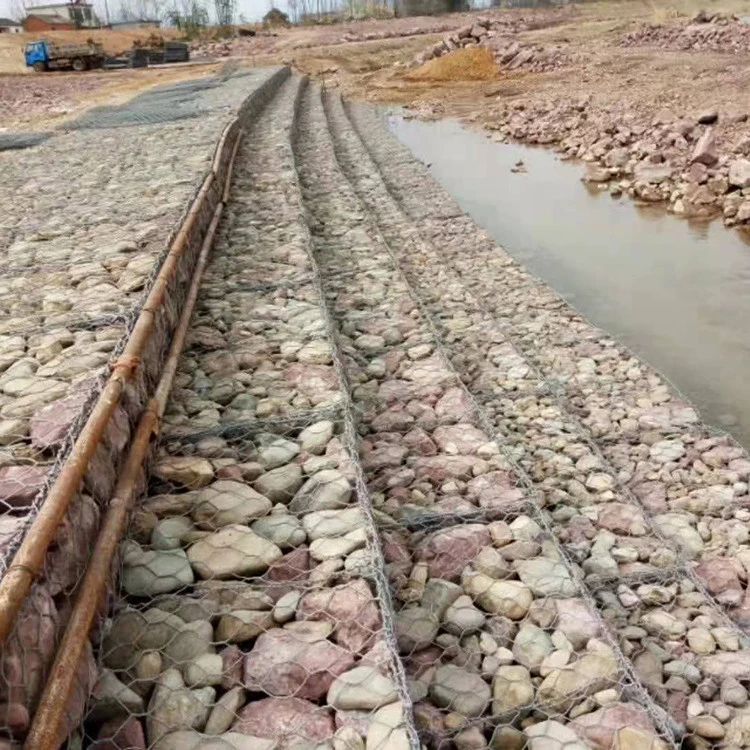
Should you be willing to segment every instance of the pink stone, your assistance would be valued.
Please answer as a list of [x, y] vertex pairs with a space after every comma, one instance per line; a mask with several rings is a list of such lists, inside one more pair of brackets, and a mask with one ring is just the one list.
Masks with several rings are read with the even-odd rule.
[[601, 628], [600, 622], [583, 599], [579, 598], [572, 598], [568, 599], [555, 599], [557, 614], [556, 629], [562, 632], [572, 644], [576, 650], [583, 648], [590, 639], [599, 637]]
[[430, 577], [454, 581], [458, 580], [464, 568], [471, 563], [482, 547], [491, 545], [491, 540], [488, 528], [480, 524], [467, 524], [436, 532], [428, 537], [416, 551], [416, 559], [428, 563]]
[[57, 630], [60, 618], [52, 598], [43, 584], [35, 584], [20, 611], [15, 625], [3, 649], [3, 666], [0, 677], [0, 721], [15, 733], [24, 733], [28, 728], [29, 714], [40, 695], [46, 670], [54, 655]]
[[58, 448], [80, 416], [83, 408], [91, 395], [91, 388], [86, 388], [69, 394], [45, 406], [35, 413], [30, 421], [30, 435], [33, 446], [41, 450]]
[[736, 562], [729, 558], [716, 557], [702, 562], [695, 567], [695, 573], [701, 578], [710, 594], [715, 596], [730, 590], [743, 590], [738, 575], [738, 570]]
[[463, 388], [455, 387], [447, 389], [435, 406], [435, 411], [441, 424], [450, 424], [463, 419], [473, 411], [473, 406], [470, 398]]
[[414, 396], [414, 389], [413, 385], [404, 380], [392, 379], [381, 384], [379, 388], [378, 394], [389, 406], [395, 403], [402, 402], [407, 402]]
[[90, 550], [99, 527], [100, 512], [92, 498], [85, 495], [76, 497], [70, 507], [63, 522], [58, 530], [54, 547], [49, 551], [45, 564], [45, 576], [49, 583], [49, 591], [54, 596], [64, 591], [70, 590], [81, 579], [87, 564]]
[[305, 581], [309, 575], [310, 565], [309, 551], [307, 546], [300, 546], [278, 559], [263, 575], [261, 579], [265, 586], [264, 590], [276, 601], [285, 594], [298, 588], [295, 584]]
[[421, 481], [430, 481], [436, 483], [441, 483], [450, 478], [469, 479], [472, 475], [473, 467], [477, 459], [469, 456], [458, 456], [439, 455], [431, 457], [420, 457], [414, 462], [413, 466], [417, 479]]
[[368, 584], [362, 579], [357, 579], [350, 582], [326, 589], [315, 590], [307, 594], [300, 600], [296, 615], [298, 620], [321, 620], [334, 624], [333, 640], [338, 644], [353, 653], [361, 653], [371, 646], [382, 628], [379, 610]]
[[404, 436], [403, 442], [412, 449], [412, 452], [422, 456], [433, 456], [437, 454], [437, 447], [425, 430], [417, 426]]
[[435, 429], [433, 435], [433, 439], [441, 450], [447, 450], [449, 446], [454, 447], [460, 454], [467, 455], [474, 455], [479, 447], [489, 442], [488, 437], [480, 430], [470, 424], [464, 423], [448, 426], [441, 426]]
[[0, 510], [4, 509], [3, 504], [6, 508], [17, 509], [28, 508], [43, 486], [48, 472], [48, 466], [7, 466], [0, 469]]
[[654, 481], [644, 481], [632, 487], [633, 493], [641, 502], [646, 510], [652, 513], [666, 512], [668, 508], [666, 501], [666, 490], [662, 482]]
[[241, 710], [237, 719], [232, 727], [232, 731], [274, 740], [279, 743], [280, 749], [308, 743], [312, 744], [325, 742], [334, 734], [335, 728], [332, 712], [300, 698], [269, 698], [249, 703]]
[[644, 709], [634, 704], [628, 703], [613, 703], [596, 711], [580, 716], [568, 725], [575, 730], [579, 736], [587, 742], [593, 750], [608, 750], [618, 745], [617, 736], [620, 730], [629, 727], [641, 729], [646, 732], [655, 734], [655, 728], [650, 718]]
[[617, 534], [630, 535], [641, 535], [645, 533], [646, 523], [641, 510], [636, 506], [623, 503], [612, 502], [600, 505], [597, 522], [598, 526]]
[[403, 409], [397, 408], [393, 408], [379, 414], [372, 420], [371, 425], [372, 429], [378, 432], [398, 432], [408, 430], [414, 422], [414, 417]]
[[362, 451], [362, 462], [363, 468], [367, 471], [376, 471], [386, 468], [391, 468], [400, 466], [406, 458], [408, 451], [404, 446], [391, 443], [379, 443], [369, 451], [365, 450], [365, 444], [363, 440]]
[[387, 563], [411, 563], [411, 556], [406, 543], [406, 535], [398, 531], [384, 530], [381, 535], [381, 541], [384, 558]]
[[325, 695], [335, 678], [352, 667], [355, 662], [354, 655], [345, 649], [326, 640], [305, 640], [290, 631], [282, 629], [274, 629], [261, 634], [257, 639], [251, 652], [247, 654], [244, 664], [244, 684], [250, 691], [261, 691], [273, 696], [293, 696], [316, 700]]
[[242, 685], [243, 662], [246, 654], [236, 645], [232, 644], [221, 650], [220, 655], [222, 659], [222, 674], [221, 687], [226, 690], [230, 690], [234, 687]]
[[127, 718], [121, 717], [109, 720], [100, 727], [97, 738], [91, 747], [97, 750], [146, 750], [147, 746], [142, 725], [136, 717], [131, 716]]
[[288, 384], [299, 389], [305, 395], [312, 397], [319, 396], [321, 393], [338, 389], [338, 379], [332, 367], [324, 365], [316, 365], [297, 363], [292, 363], [285, 369], [284, 374], [285, 379]]

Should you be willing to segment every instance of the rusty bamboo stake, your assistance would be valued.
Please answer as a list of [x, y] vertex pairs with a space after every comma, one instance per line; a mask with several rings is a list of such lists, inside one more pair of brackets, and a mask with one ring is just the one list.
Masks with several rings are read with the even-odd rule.
[[[172, 385], [215, 234], [224, 205], [221, 201], [217, 206], [202, 246], [188, 293], [155, 396], [151, 399], [142, 414], [113, 497], [110, 502], [72, 612], [24, 746], [30, 750], [52, 750], [59, 746], [61, 726], [77, 674], [79, 664], [102, 594], [111, 574], [111, 565], [137, 495], [142, 466], [151, 445], [152, 438], [158, 434], [160, 423]], [[231, 156], [233, 161], [236, 152], [236, 144]]]

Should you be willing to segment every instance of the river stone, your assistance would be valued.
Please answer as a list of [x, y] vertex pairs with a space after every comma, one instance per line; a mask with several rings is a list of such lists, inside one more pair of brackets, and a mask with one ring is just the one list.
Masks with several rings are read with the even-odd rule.
[[374, 710], [398, 700], [398, 694], [392, 680], [380, 673], [374, 666], [360, 666], [339, 675], [333, 682], [327, 693], [327, 704], [338, 710]]
[[156, 743], [163, 736], [178, 729], [202, 729], [207, 721], [210, 709], [215, 697], [215, 690], [209, 687], [196, 690], [187, 690], [179, 672], [175, 669], [168, 669], [157, 680], [154, 692], [149, 703], [146, 723], [149, 745]]
[[276, 623], [282, 624], [294, 619], [298, 604], [301, 598], [301, 592], [297, 591], [290, 591], [279, 598], [274, 607], [273, 612], [273, 618]]
[[585, 696], [610, 687], [618, 679], [618, 666], [616, 656], [610, 647], [595, 640], [590, 640], [586, 651], [570, 664], [563, 668], [550, 673], [539, 686], [537, 696], [540, 701], [546, 702], [565, 710]]
[[447, 609], [463, 595], [463, 589], [458, 584], [437, 578], [430, 578], [426, 584], [420, 600], [420, 605], [432, 612], [440, 619], [442, 619]]
[[363, 548], [366, 543], [366, 538], [363, 529], [359, 529], [349, 533], [345, 537], [333, 538], [323, 538], [312, 541], [309, 546], [310, 555], [312, 559], [321, 562], [337, 558], [342, 558], [347, 556], [356, 550]]
[[494, 677], [492, 685], [493, 699], [493, 705], [492, 709], [494, 714], [501, 714], [509, 710], [531, 705], [534, 700], [534, 687], [529, 670], [522, 666], [508, 665], [499, 667]]
[[408, 654], [425, 649], [432, 645], [439, 629], [439, 623], [436, 616], [428, 610], [421, 607], [402, 609], [396, 616], [395, 629], [399, 651], [403, 654]]
[[320, 707], [315, 704], [297, 697], [283, 698], [275, 697], [250, 702], [240, 712], [232, 728], [233, 731], [258, 737], [270, 739], [284, 747], [293, 747], [297, 745], [309, 745], [314, 746], [319, 743], [324, 743], [333, 736], [335, 729], [333, 714], [329, 709]]
[[491, 695], [490, 688], [478, 674], [467, 671], [451, 664], [438, 666], [429, 687], [429, 696], [436, 705], [467, 717], [476, 717], [482, 715], [489, 704]]
[[220, 684], [222, 679], [223, 671], [223, 662], [222, 658], [219, 654], [211, 653], [207, 653], [199, 656], [192, 661], [184, 665], [183, 670], [183, 677], [186, 684], [189, 688], [203, 687]]
[[702, 552], [704, 545], [703, 539], [691, 523], [690, 516], [678, 513], [665, 513], [653, 517], [652, 521], [656, 530], [668, 539], [677, 543], [688, 557], [696, 557]]
[[90, 707], [86, 715], [87, 720], [98, 723], [125, 714], [142, 714], [145, 709], [143, 698], [119, 680], [111, 670], [104, 668], [100, 672], [90, 697]]
[[253, 486], [256, 491], [274, 503], [278, 502], [287, 503], [302, 485], [302, 468], [297, 464], [293, 463], [274, 469], [263, 474], [255, 480]]
[[205, 529], [214, 530], [234, 524], [245, 524], [270, 512], [272, 505], [270, 500], [246, 485], [232, 480], [220, 480], [195, 493], [195, 506], [192, 513], [193, 519], [198, 527]]
[[537, 596], [548, 596], [566, 598], [575, 596], [578, 592], [577, 587], [566, 567], [563, 563], [554, 561], [543, 557], [518, 561], [514, 565], [522, 582]]
[[410, 750], [411, 746], [406, 729], [404, 726], [403, 707], [400, 701], [379, 709], [373, 714], [367, 729], [365, 750]]
[[334, 431], [334, 423], [328, 420], [324, 420], [311, 425], [300, 432], [298, 439], [303, 451], [313, 455], [319, 455], [323, 454], [327, 445], [333, 437]]
[[574, 730], [556, 721], [546, 720], [526, 728], [525, 733], [529, 739], [528, 750], [589, 750], [588, 746], [580, 740]]
[[556, 629], [563, 633], [577, 651], [582, 649], [591, 638], [595, 638], [599, 636], [601, 629], [600, 621], [583, 599], [578, 598], [558, 599], [554, 601], [557, 613]]
[[103, 640], [102, 653], [105, 665], [114, 670], [122, 670], [134, 668], [142, 651], [159, 651], [185, 627], [186, 623], [178, 617], [168, 612], [154, 608], [143, 611], [127, 609], [115, 618], [106, 632]]
[[216, 639], [224, 643], [239, 643], [253, 639], [262, 633], [274, 627], [275, 623], [271, 611], [243, 610], [235, 609], [221, 617], [216, 627]]
[[337, 730], [332, 741], [333, 750], [365, 750], [364, 740], [360, 733], [352, 726], [346, 726], [342, 725]]
[[283, 556], [282, 551], [274, 544], [241, 525], [229, 525], [199, 540], [188, 549], [187, 555], [194, 570], [203, 579], [223, 579], [238, 576], [247, 576], [264, 572], [274, 562]]
[[670, 639], [679, 638], [685, 635], [687, 631], [687, 627], [684, 621], [667, 612], [655, 610], [650, 612], [646, 612], [641, 618], [640, 625], [652, 635], [659, 635]]
[[441, 531], [436, 532], [428, 537], [420, 546], [416, 556], [417, 560], [429, 563], [429, 577], [453, 581], [457, 581], [465, 567], [470, 564], [482, 547], [489, 545], [491, 541], [489, 530], [481, 524], [465, 524]]
[[122, 584], [128, 594], [138, 597], [149, 597], [178, 590], [193, 583], [194, 579], [193, 572], [185, 552], [181, 549], [163, 550], [143, 550], [134, 540], [127, 540], [121, 547], [121, 556], [123, 564]]
[[[597, 710], [577, 717], [572, 725], [578, 735], [592, 747], [601, 748], [621, 747], [622, 743], [618, 742], [621, 730], [628, 727], [640, 730], [652, 740], [656, 740], [654, 724], [643, 708], [633, 703], [622, 703], [618, 701], [605, 706]], [[645, 747], [652, 748], [651, 741]]]
[[542, 629], [530, 623], [523, 623], [514, 641], [512, 651], [516, 661], [531, 671], [537, 670], [545, 659], [554, 649], [551, 637]]
[[204, 458], [179, 456], [166, 456], [158, 460], [152, 472], [156, 477], [172, 484], [190, 489], [198, 489], [211, 483], [214, 477], [214, 471], [210, 462]]
[[520, 620], [526, 615], [533, 600], [533, 596], [531, 592], [523, 583], [515, 581], [501, 581], [493, 579], [483, 574], [469, 571], [463, 577], [463, 583], [464, 589], [481, 608], [490, 613], [505, 616], [512, 620]]
[[335, 469], [327, 469], [316, 473], [304, 484], [291, 501], [289, 505], [291, 511], [295, 513], [304, 513], [345, 508], [348, 504], [352, 493], [351, 486], [345, 476]]
[[262, 448], [259, 453], [259, 459], [267, 471], [274, 469], [290, 462], [299, 452], [299, 446], [294, 442], [280, 438]]
[[142, 724], [136, 716], [130, 716], [126, 718], [121, 715], [100, 725], [96, 735], [97, 741], [90, 746], [98, 750], [148, 750]]
[[237, 686], [232, 688], [219, 699], [211, 711], [204, 730], [207, 735], [219, 735], [227, 731], [231, 726], [240, 710], [245, 702], [245, 690], [241, 687]]
[[527, 743], [527, 737], [520, 731], [512, 727], [497, 726], [489, 742], [489, 746], [490, 750], [525, 750]]
[[447, 609], [444, 614], [442, 620], [442, 626], [448, 632], [458, 636], [468, 635], [481, 629], [485, 622], [486, 618], [484, 614], [474, 606], [471, 596], [461, 595]]
[[292, 696], [317, 700], [326, 694], [336, 676], [346, 672], [354, 666], [355, 656], [345, 649], [322, 638], [315, 640], [305, 640], [289, 630], [276, 628], [262, 634], [258, 637], [252, 650], [247, 654], [244, 664], [244, 684], [249, 690], [260, 691], [277, 696]]
[[182, 538], [194, 528], [192, 522], [187, 518], [176, 516], [177, 517], [166, 518], [160, 521], [155, 525], [151, 534], [151, 545], [156, 550], [172, 550], [182, 548]]
[[750, 680], [750, 651], [740, 651], [733, 653], [717, 653], [710, 656], [702, 657], [698, 662], [698, 666], [705, 676], [715, 678], [719, 681], [729, 677], [739, 680]]
[[166, 666], [181, 666], [204, 654], [214, 652], [213, 639], [213, 629], [210, 622], [203, 620], [197, 620], [184, 624], [175, 632], [162, 648], [162, 655]]
[[285, 551], [299, 546], [306, 541], [307, 536], [301, 522], [296, 516], [286, 513], [272, 514], [256, 520], [251, 526], [252, 531], [278, 546], [281, 550]]
[[356, 529], [364, 526], [364, 520], [360, 509], [355, 507], [343, 510], [329, 510], [310, 513], [303, 517], [302, 522], [304, 528], [310, 541], [320, 538], [342, 536]]
[[739, 681], [734, 678], [728, 677], [722, 681], [720, 692], [721, 699], [725, 704], [736, 707], [743, 707], [748, 701], [748, 695], [747, 691]]
[[323, 621], [332, 624], [334, 641], [352, 653], [359, 654], [369, 648], [382, 627], [379, 609], [371, 590], [366, 581], [362, 579], [355, 580], [329, 588], [310, 591], [302, 597], [297, 608], [297, 620]]

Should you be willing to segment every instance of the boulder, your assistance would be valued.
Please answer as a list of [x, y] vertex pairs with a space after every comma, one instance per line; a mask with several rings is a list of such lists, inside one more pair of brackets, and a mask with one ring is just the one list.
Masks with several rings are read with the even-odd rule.
[[335, 469], [326, 469], [316, 473], [304, 484], [291, 501], [289, 505], [290, 510], [295, 513], [307, 513], [315, 511], [333, 510], [344, 508], [349, 504], [352, 492], [349, 482], [345, 476]]
[[459, 580], [462, 572], [471, 562], [483, 547], [491, 544], [491, 538], [488, 528], [480, 524], [465, 524], [441, 531], [436, 532], [428, 537], [417, 550], [415, 555], [417, 560], [427, 562], [430, 577], [453, 581]]
[[339, 675], [333, 682], [327, 693], [327, 704], [338, 710], [374, 710], [394, 702], [399, 698], [393, 681], [371, 666], [360, 666]]
[[325, 635], [316, 640], [308, 640], [289, 630], [277, 628], [262, 634], [258, 637], [252, 650], [247, 654], [244, 664], [244, 685], [248, 690], [264, 692], [274, 696], [292, 696], [317, 700], [327, 693], [335, 677], [354, 667], [355, 658], [353, 654], [342, 647], [325, 640]]
[[272, 740], [282, 746], [289, 747], [296, 745], [325, 743], [333, 736], [335, 729], [333, 714], [330, 709], [322, 708], [311, 702], [297, 697], [282, 698], [274, 697], [251, 702], [241, 710], [232, 728], [235, 732]]
[[188, 549], [187, 556], [193, 568], [199, 577], [206, 579], [220, 579], [258, 574], [268, 569], [271, 564], [282, 557], [282, 551], [275, 545], [244, 526], [238, 525], [228, 525], [196, 542]]
[[229, 480], [219, 480], [194, 493], [195, 503], [192, 512], [193, 519], [197, 526], [203, 529], [214, 530], [233, 524], [246, 524], [269, 513], [273, 504], [270, 500], [243, 483]]
[[714, 166], [718, 161], [718, 153], [714, 129], [709, 127], [701, 136], [696, 143], [691, 158], [691, 162], [696, 163], [701, 163], [709, 167]]
[[435, 705], [470, 718], [482, 715], [490, 703], [491, 694], [489, 685], [477, 674], [461, 668], [452, 664], [446, 664], [438, 667], [429, 688], [429, 694]]
[[301, 621], [308, 620], [329, 622], [334, 626], [333, 638], [336, 643], [355, 654], [362, 653], [369, 648], [381, 630], [382, 626], [379, 609], [368, 584], [362, 579], [355, 580], [333, 587], [309, 592], [302, 597], [297, 608], [296, 618]]

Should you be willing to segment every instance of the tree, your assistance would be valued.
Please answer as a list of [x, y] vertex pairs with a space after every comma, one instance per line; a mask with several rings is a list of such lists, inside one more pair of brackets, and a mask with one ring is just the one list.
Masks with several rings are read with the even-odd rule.
[[119, 21], [150, 20], [157, 20], [162, 21], [166, 19], [167, 15], [167, 8], [164, 0], [120, 0], [119, 5], [116, 6], [113, 15], [113, 19]]
[[199, 0], [176, 0], [175, 4], [167, 11], [167, 19], [180, 30], [185, 32], [189, 36], [196, 34], [203, 28], [209, 24], [209, 15], [207, 10]]

